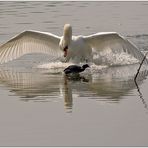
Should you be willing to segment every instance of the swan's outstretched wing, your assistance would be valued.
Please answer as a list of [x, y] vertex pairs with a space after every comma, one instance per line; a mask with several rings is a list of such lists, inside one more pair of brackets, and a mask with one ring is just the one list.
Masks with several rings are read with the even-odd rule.
[[32, 53], [43, 53], [51, 55], [53, 57], [58, 57], [62, 55], [62, 51], [59, 48], [60, 37], [57, 36], [50, 33], [41, 32], [29, 30], [30, 31], [25, 31], [14, 37], [5, 43], [0, 46], [0, 63], [4, 63], [10, 61], [19, 57], [25, 54]]
[[[115, 32], [107, 32], [103, 33], [99, 33], [88, 36], [84, 36], [84, 40], [93, 48], [98, 51], [101, 51], [109, 49], [116, 53], [126, 52], [127, 53], [133, 56], [140, 61], [142, 60], [144, 56], [137, 47], [130, 42], [126, 39], [122, 37], [118, 34]], [[148, 64], [148, 60], [145, 60], [145, 63]]]

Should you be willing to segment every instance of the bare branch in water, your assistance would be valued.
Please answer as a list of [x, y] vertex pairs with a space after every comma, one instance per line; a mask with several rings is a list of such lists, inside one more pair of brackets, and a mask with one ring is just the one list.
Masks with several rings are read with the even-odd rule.
[[137, 80], [134, 81], [137, 88], [137, 90], [139, 94], [139, 96], [141, 100], [144, 105], [144, 107], [148, 112], [148, 106], [144, 98], [143, 97], [141, 90], [140, 92], [140, 87], [139, 87], [137, 82], [135, 81]]
[[134, 81], [136, 81], [136, 79], [139, 73], [143, 63], [146, 58], [146, 57], [148, 53], [148, 52], [147, 52], [144, 57], [140, 64], [139, 69], [138, 67], [137, 72], [134, 78]]

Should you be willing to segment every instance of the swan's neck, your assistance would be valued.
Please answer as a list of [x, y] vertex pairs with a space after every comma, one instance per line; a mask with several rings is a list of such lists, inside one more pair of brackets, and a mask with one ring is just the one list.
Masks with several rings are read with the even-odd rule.
[[64, 28], [63, 37], [65, 41], [66, 41], [69, 45], [72, 39], [72, 26], [71, 28], [70, 24], [65, 24]]

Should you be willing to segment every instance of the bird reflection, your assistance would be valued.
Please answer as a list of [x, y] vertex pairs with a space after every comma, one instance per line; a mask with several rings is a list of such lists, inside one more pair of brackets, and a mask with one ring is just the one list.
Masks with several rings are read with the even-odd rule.
[[71, 86], [68, 81], [67, 76], [64, 76], [64, 91], [63, 89], [64, 93], [64, 105], [67, 110], [72, 110], [73, 102], [72, 94], [72, 90]]
[[65, 75], [64, 78], [70, 81], [78, 81], [85, 82], [89, 82], [89, 79], [85, 78], [85, 76], [81, 76], [80, 74], [75, 74], [71, 75]]
[[64, 90], [64, 97], [65, 107], [70, 113], [72, 110], [73, 102], [72, 93], [73, 95], [72, 90], [72, 86], [71, 82], [79, 81], [82, 82], [89, 82], [89, 80], [85, 78], [86, 77], [79, 75], [81, 74], [75, 74], [73, 75], [64, 75], [64, 87], [63, 92]]
[[62, 74], [50, 74], [41, 69], [29, 69], [21, 70], [11, 69], [3, 67], [0, 68], [0, 81], [1, 87], [3, 87], [10, 91], [12, 95], [19, 96], [20, 100], [27, 102], [30, 101], [39, 102], [60, 101], [61, 96], [64, 100], [64, 105], [67, 111], [67, 112], [71, 112], [73, 107], [73, 100], [76, 98], [85, 98], [94, 99], [98, 101], [113, 103], [118, 103], [125, 95], [129, 95], [132, 90], [136, 89], [145, 108], [148, 108], [146, 102], [143, 97], [139, 87], [148, 74], [147, 70], [142, 70], [139, 74], [137, 82], [135, 86], [134, 77], [137, 70], [138, 65], [127, 65], [129, 66], [113, 67], [99, 70], [94, 72], [94, 71], [88, 75], [83, 74], [76, 76], [68, 77]]

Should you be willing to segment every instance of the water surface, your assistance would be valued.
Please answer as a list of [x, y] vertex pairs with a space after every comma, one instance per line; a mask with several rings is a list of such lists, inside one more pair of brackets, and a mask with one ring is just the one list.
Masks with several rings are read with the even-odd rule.
[[[147, 67], [143, 68], [138, 78], [137, 83], [133, 81], [134, 76], [138, 68], [137, 64], [99, 68], [94, 72], [89, 70], [78, 78], [68, 78], [63, 75], [63, 66], [56, 68], [52, 64], [50, 69], [42, 68], [36, 66], [48, 61], [48, 57], [41, 55], [28, 55], [7, 64], [0, 66], [0, 142], [0, 146], [148, 146], [148, 97], [148, 92]], [[27, 2], [0, 2], [0, 43], [5, 41], [24, 30], [30, 29], [50, 32], [61, 36], [64, 23], [71, 23], [74, 35], [82, 34], [87, 35], [98, 32], [111, 31], [118, 32], [136, 44], [135, 45], [145, 52], [148, 48], [148, 22], [147, 18], [148, 14], [148, 2], [55, 2]]]

